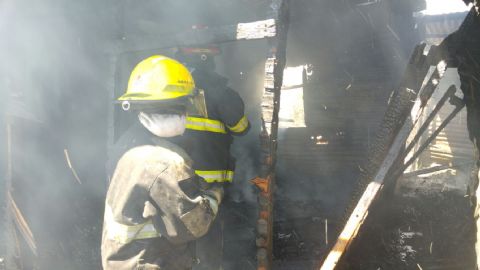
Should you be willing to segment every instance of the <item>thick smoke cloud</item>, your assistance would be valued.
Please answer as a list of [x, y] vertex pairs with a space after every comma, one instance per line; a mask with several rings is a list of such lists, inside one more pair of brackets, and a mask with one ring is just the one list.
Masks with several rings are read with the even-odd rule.
[[[105, 167], [110, 139], [111, 120], [109, 115], [114, 97], [124, 90], [129, 70], [142, 58], [154, 53], [172, 53], [167, 49], [117, 56], [114, 63], [115, 45], [122, 40], [139, 39], [145, 36], [164, 36], [190, 28], [194, 24], [213, 26], [264, 19], [271, 1], [240, 0], [236, 1], [222, 0], [195, 1], [179, 0], [159, 0], [137, 1], [132, 0], [74, 1], [46, 0], [41, 1], [5, 0], [0, 2], [0, 33], [3, 38], [0, 44], [0, 122], [1, 150], [4, 154], [5, 122], [7, 116], [12, 121], [14, 156], [13, 195], [31, 226], [38, 243], [41, 269], [98, 269], [100, 234], [103, 211], [103, 201], [107, 186]], [[385, 72], [391, 80], [382, 85], [386, 88], [373, 105], [362, 108], [374, 117], [361, 123], [374, 129], [385, 105], [389, 93], [403, 67], [412, 47], [417, 41], [413, 20], [404, 20], [414, 11], [401, 1], [367, 1], [295, 0], [293, 4], [286, 65], [292, 66], [312, 64], [320, 76], [320, 90], [331, 86], [324, 81], [333, 78], [340, 83], [342, 92], [351, 83], [353, 88], [367, 80], [384, 80]], [[254, 211], [256, 200], [255, 192], [248, 180], [258, 175], [259, 157], [260, 107], [263, 83], [263, 68], [268, 49], [266, 41], [221, 44], [223, 54], [217, 60], [217, 71], [229, 79], [231, 87], [238, 91], [245, 101], [247, 114], [252, 123], [252, 129], [246, 137], [236, 139], [232, 151], [237, 159], [236, 179], [231, 188], [230, 199], [236, 203], [245, 203]], [[279, 198], [283, 200], [321, 200], [330, 208], [342, 209], [345, 202], [337, 203], [338, 198], [346, 199], [348, 194], [338, 195], [331, 191], [349, 187], [356, 168], [343, 169], [336, 182], [321, 182], [327, 178], [333, 179], [333, 175], [323, 172], [307, 175], [299, 168], [291, 168], [288, 159], [283, 159], [278, 164]], [[365, 142], [367, 135], [360, 132], [356, 136]], [[251, 249], [255, 238], [249, 230], [252, 242]], [[4, 165], [6, 157], [2, 156], [0, 160]], [[66, 148], [69, 160], [65, 157]]]
[[[124, 82], [126, 78], [115, 78], [115, 70], [119, 68], [128, 72], [136, 62], [132, 62], [125, 66], [112, 66], [113, 45], [123, 39], [140, 38], [145, 35], [163, 35], [190, 28], [194, 24], [215, 25], [253, 20], [260, 15], [250, 12], [233, 13], [232, 4], [224, 2], [190, 4], [185, 1], [148, 1], [140, 5], [135, 1], [87, 1], [73, 2], [50, 0], [37, 2], [8, 0], [0, 2], [0, 32], [4, 38], [1, 44], [0, 84], [2, 93], [1, 104], [1, 123], [2, 153], [5, 153], [5, 120], [12, 122], [12, 147], [15, 154], [12, 158], [14, 171], [12, 195], [33, 231], [39, 252], [38, 264], [41, 269], [98, 269], [100, 232], [103, 212], [103, 201], [107, 186], [105, 167], [107, 157], [109, 120], [108, 113], [113, 101], [112, 86], [118, 92], [125, 88], [118, 81]], [[246, 6], [239, 2], [237, 11], [245, 10]], [[30, 250], [24, 248], [24, 258], [28, 259]], [[5, 254], [7, 246], [3, 246], [0, 254]], [[247, 102], [248, 111], [252, 109], [251, 102]], [[255, 140], [250, 138], [247, 143], [254, 144]], [[7, 157], [2, 155], [3, 167]], [[249, 158], [252, 153], [240, 154]], [[153, 53], [164, 53], [169, 51], [161, 50]], [[7, 251], [13, 251], [10, 244]], [[2, 193], [2, 206], [5, 200]], [[2, 185], [4, 180], [2, 167]]]
[[[102, 202], [105, 189], [105, 179], [103, 169], [106, 152], [105, 137], [106, 131], [107, 90], [105, 80], [109, 72], [106, 41], [117, 35], [115, 20], [116, 6], [113, 1], [100, 3], [86, 2], [43, 1], [39, 2], [23, 1], [2, 1], [1, 33], [4, 38], [1, 45], [1, 62], [0, 66], [2, 95], [8, 99], [2, 119], [11, 121], [13, 162], [12, 195], [27, 221], [34, 235], [39, 253], [37, 264], [43, 269], [73, 269], [77, 264], [92, 269], [99, 254], [89, 254], [98, 249], [98, 229], [101, 225]], [[29, 249], [22, 250], [25, 266], [29, 267]], [[69, 168], [69, 161], [79, 180]], [[12, 242], [5, 247], [12, 251]], [[66, 148], [69, 158], [67, 162], [64, 150]], [[19, 239], [23, 242], [22, 235], [18, 234]]]

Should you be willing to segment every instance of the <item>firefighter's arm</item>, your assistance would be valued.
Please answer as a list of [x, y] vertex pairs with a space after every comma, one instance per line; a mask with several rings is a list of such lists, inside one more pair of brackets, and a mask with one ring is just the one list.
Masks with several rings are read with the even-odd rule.
[[226, 125], [229, 131], [234, 135], [243, 135], [247, 133], [250, 128], [250, 124], [245, 114], [244, 109], [244, 103], [242, 99], [237, 92], [232, 89], [228, 88], [224, 91], [219, 107], [219, 112], [221, 119]]
[[[158, 232], [172, 243], [181, 244], [198, 239], [207, 233], [217, 214], [219, 204], [223, 195], [222, 191], [210, 189], [202, 190], [198, 186], [195, 190], [197, 180], [195, 175], [191, 173], [191, 168], [188, 167], [182, 168], [177, 165], [173, 172], [168, 173], [164, 173], [164, 177], [158, 177], [150, 190], [151, 203], [156, 211], [152, 217], [154, 225]], [[176, 177], [182, 177], [188, 173], [188, 178], [179, 181]]]

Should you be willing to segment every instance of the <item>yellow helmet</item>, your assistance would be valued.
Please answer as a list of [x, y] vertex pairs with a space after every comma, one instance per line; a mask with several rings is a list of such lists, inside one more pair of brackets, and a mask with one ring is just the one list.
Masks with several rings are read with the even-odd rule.
[[140, 62], [133, 70], [130, 76], [126, 93], [117, 100], [122, 101], [163, 101], [188, 96], [192, 96], [195, 88], [195, 83], [190, 73], [186, 67], [177, 61], [167, 57], [159, 55], [154, 55]]
[[206, 108], [203, 102], [197, 102], [198, 91], [196, 91], [195, 84], [192, 76], [187, 68], [176, 60], [160, 55], [155, 55], [141, 61], [133, 70], [130, 76], [127, 89], [125, 94], [117, 99], [122, 102], [122, 109], [129, 110], [132, 106], [142, 108], [150, 107], [151, 108], [168, 106], [181, 104], [187, 106], [189, 111], [192, 111], [202, 115], [206, 114]]

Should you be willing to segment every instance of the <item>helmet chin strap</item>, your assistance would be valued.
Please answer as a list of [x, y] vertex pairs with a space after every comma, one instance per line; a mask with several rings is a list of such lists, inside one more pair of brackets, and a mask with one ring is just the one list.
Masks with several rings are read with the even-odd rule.
[[152, 114], [141, 112], [138, 115], [139, 120], [145, 128], [155, 135], [159, 137], [173, 137], [181, 135], [184, 133], [186, 125], [186, 115], [164, 114]]

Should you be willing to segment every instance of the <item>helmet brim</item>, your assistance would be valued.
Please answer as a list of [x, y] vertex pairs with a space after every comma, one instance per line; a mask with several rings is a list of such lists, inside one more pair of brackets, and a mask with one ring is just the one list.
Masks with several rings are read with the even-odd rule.
[[166, 100], [116, 100], [115, 103], [121, 105], [124, 111], [140, 111], [152, 113], [167, 114], [187, 114], [193, 116], [208, 117], [204, 95], [203, 90], [197, 92], [197, 94], [193, 96], [184, 96], [179, 98]]

